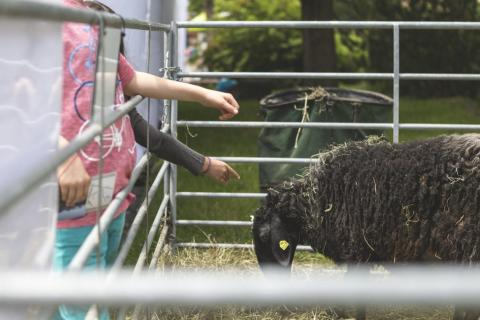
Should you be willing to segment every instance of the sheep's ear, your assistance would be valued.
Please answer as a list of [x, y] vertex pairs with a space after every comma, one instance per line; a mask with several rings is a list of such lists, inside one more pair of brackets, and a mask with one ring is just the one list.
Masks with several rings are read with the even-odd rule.
[[291, 239], [284, 224], [278, 216], [273, 216], [271, 220], [270, 231], [271, 243], [272, 251], [273, 255], [279, 264], [284, 267], [290, 267], [296, 247], [296, 243], [294, 243], [294, 239]]

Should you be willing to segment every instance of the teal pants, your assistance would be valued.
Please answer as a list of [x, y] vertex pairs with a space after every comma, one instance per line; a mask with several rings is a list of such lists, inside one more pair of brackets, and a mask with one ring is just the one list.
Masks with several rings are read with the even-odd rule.
[[[94, 250], [89, 256], [85, 265], [85, 269], [94, 269], [98, 267], [102, 269], [106, 268], [112, 265], [117, 255], [121, 240], [125, 219], [125, 214], [123, 213], [114, 219], [101, 238], [99, 249], [100, 254], [97, 262], [97, 250]], [[65, 270], [75, 255], [86, 238], [93, 228], [93, 226], [87, 226], [85, 227], [57, 229], [55, 245], [54, 260], [54, 269], [57, 271]], [[54, 319], [57, 320], [83, 320], [90, 306], [74, 306], [60, 305]], [[108, 310], [104, 308], [99, 313], [99, 319], [104, 320], [109, 320]]]

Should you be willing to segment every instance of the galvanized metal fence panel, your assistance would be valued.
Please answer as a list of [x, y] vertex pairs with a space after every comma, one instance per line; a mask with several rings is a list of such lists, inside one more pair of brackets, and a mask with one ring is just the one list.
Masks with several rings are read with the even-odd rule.
[[[400, 73], [400, 29], [433, 30], [480, 30], [480, 22], [399, 22], [377, 21], [234, 21], [209, 21], [207, 22], [178, 22], [173, 28], [275, 28], [304, 29], [339, 29], [343, 28], [352, 29], [383, 29], [392, 30], [393, 44], [393, 69], [391, 73], [309, 72], [178, 72], [178, 78], [217, 78], [226, 77], [240, 79], [333, 79], [356, 80], [393, 80], [393, 117], [391, 123], [346, 123], [332, 122], [322, 123], [280, 122], [230, 121], [226, 122], [216, 121], [201, 121], [179, 120], [172, 116], [172, 123], [176, 122], [176, 126], [183, 127], [242, 128], [327, 128], [350, 129], [392, 129], [394, 144], [399, 142], [400, 129], [407, 130], [480, 130], [480, 125], [474, 124], [442, 124], [400, 123], [400, 80], [434, 80], [475, 81], [480, 80], [480, 74], [411, 73]], [[218, 156], [220, 160], [239, 163], [312, 163], [314, 159], [304, 159], [253, 157], [226, 157]], [[204, 192], [189, 192], [183, 191], [176, 193], [176, 197], [236, 198], [263, 198], [267, 195], [263, 193], [226, 193]], [[250, 222], [242, 221], [222, 221], [180, 220], [179, 225], [251, 226]], [[181, 247], [216, 247], [216, 244], [203, 243], [199, 244], [183, 243], [177, 243]], [[245, 244], [228, 244], [228, 246], [239, 248], [250, 247]]]

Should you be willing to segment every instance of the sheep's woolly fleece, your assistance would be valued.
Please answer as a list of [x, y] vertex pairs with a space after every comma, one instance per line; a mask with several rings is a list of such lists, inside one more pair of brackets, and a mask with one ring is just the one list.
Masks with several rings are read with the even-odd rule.
[[273, 213], [278, 214], [292, 226], [299, 226], [300, 239], [337, 262], [355, 261], [362, 262], [396, 262], [417, 261], [427, 258], [437, 260], [463, 262], [478, 261], [480, 256], [480, 134], [442, 136], [424, 140], [394, 145], [377, 138], [336, 146], [328, 152], [319, 155], [319, 161], [310, 167], [301, 178], [287, 182], [269, 190], [265, 205], [257, 211], [256, 219], [263, 220]]

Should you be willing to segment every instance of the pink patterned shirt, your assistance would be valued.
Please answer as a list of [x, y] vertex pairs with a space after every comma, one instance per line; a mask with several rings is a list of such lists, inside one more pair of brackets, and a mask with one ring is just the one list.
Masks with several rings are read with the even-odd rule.
[[[63, 88], [61, 126], [61, 136], [70, 141], [78, 134], [87, 129], [89, 124], [92, 101], [93, 85], [98, 34], [97, 27], [76, 23], [64, 23], [63, 28], [64, 57], [63, 70]], [[104, 131], [103, 162], [103, 174], [115, 172], [116, 178], [113, 195], [114, 196], [127, 185], [136, 161], [135, 146], [135, 140], [129, 117], [126, 115], [119, 119], [110, 127]], [[93, 142], [77, 152], [89, 175], [93, 177], [99, 174], [99, 167], [100, 139], [96, 138]], [[123, 86], [131, 81], [134, 76], [135, 72], [124, 56], [120, 55], [119, 60], [115, 104], [124, 104]], [[58, 221], [57, 227], [62, 228], [78, 227], [96, 224], [96, 210], [79, 219]], [[117, 211], [116, 216], [127, 209], [134, 198], [131, 193]], [[84, 6], [76, 0], [64, 0], [65, 6], [78, 7]]]

